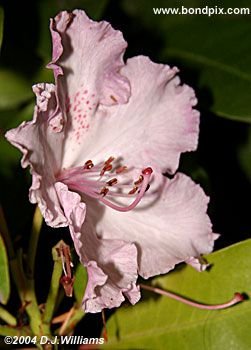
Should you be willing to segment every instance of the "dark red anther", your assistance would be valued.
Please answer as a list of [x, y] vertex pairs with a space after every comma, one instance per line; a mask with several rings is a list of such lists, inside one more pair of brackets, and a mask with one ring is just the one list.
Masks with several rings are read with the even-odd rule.
[[111, 164], [107, 164], [103, 169], [105, 171], [111, 171], [112, 169], [112, 165]]
[[125, 166], [121, 166], [117, 168], [116, 171], [117, 174], [120, 174], [127, 170], [127, 167]]
[[143, 175], [151, 175], [153, 171], [151, 167], [146, 167], [148, 168], [145, 168], [142, 172]]
[[136, 193], [138, 189], [138, 188], [136, 185], [133, 189], [128, 192], [128, 194], [131, 194], [129, 195]]
[[115, 158], [111, 156], [112, 157], [107, 158], [109, 159], [105, 161], [105, 165], [107, 165], [113, 162]]
[[106, 182], [108, 186], [112, 186], [116, 184], [117, 184], [118, 180], [116, 178], [112, 178], [112, 179]]
[[110, 164], [106, 164], [102, 169], [100, 172], [100, 176], [103, 176], [106, 171], [111, 171], [112, 169], [112, 165]]
[[101, 195], [104, 196], [109, 192], [109, 189], [107, 187], [103, 187], [100, 192]]
[[85, 164], [84, 168], [86, 169], [90, 169], [94, 166], [92, 161], [90, 160], [89, 160], [85, 162]]
[[135, 183], [133, 184], [137, 186], [142, 183], [143, 179], [143, 177], [144, 176], [140, 175], [139, 179], [134, 182]]

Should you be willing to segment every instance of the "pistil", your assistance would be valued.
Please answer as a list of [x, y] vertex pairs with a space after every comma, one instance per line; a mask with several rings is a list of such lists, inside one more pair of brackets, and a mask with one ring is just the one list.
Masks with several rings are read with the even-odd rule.
[[245, 299], [243, 295], [240, 293], [235, 293], [232, 299], [224, 303], [220, 304], [211, 305], [198, 303], [198, 302], [190, 300], [175, 294], [175, 293], [158, 288], [143, 284], [139, 284], [142, 289], [145, 289], [161, 295], [166, 296], [173, 299], [196, 308], [210, 310], [218, 310], [227, 308], [241, 302]]

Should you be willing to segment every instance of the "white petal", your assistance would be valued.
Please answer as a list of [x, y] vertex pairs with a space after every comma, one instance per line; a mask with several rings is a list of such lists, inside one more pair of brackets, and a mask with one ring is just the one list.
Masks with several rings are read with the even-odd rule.
[[97, 231], [100, 237], [108, 239], [122, 239], [128, 242], [132, 242], [136, 244], [138, 251], [138, 256], [139, 274], [146, 278], [163, 273], [165, 273], [174, 268], [176, 264], [212, 251], [215, 237], [212, 231], [211, 223], [206, 213], [208, 200], [200, 186], [195, 184], [186, 176], [182, 174], [177, 174], [173, 180], [164, 178], [164, 182], [161, 192], [155, 194], [150, 196], [146, 195], [136, 209], [129, 212], [123, 213], [107, 208], [103, 211], [92, 201], [87, 205], [91, 206], [91, 216], [93, 221], [96, 222]]

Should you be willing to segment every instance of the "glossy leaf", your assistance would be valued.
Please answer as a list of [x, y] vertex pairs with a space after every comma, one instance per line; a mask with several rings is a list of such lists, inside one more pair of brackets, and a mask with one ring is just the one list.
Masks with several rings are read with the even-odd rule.
[[10, 285], [9, 268], [8, 259], [5, 245], [2, 237], [0, 234], [0, 282], [1, 280], [0, 287], [0, 303], [5, 304], [7, 304], [10, 294]]
[[[109, 320], [108, 325], [109, 344], [105, 348], [112, 349], [160, 349], [181, 350], [188, 349], [199, 350], [203, 349], [240, 350], [249, 350], [251, 346], [251, 302], [247, 300], [240, 304], [225, 310], [218, 311], [214, 310], [210, 311], [196, 309], [165, 297], [160, 297], [153, 293], [147, 293], [143, 292], [142, 301], [135, 306], [123, 307], [117, 310]], [[188, 266], [184, 267], [163, 277], [154, 279], [151, 283], [186, 297], [203, 303], [214, 304], [225, 302], [231, 298], [235, 292], [244, 292], [250, 295], [251, 287], [251, 275], [250, 271], [251, 261], [251, 240], [245, 241], [209, 255], [207, 259], [212, 265], [211, 270], [200, 273]]]
[[[200, 88], [203, 99], [208, 108], [219, 116], [246, 122], [251, 122], [251, 110], [250, 106], [251, 84], [251, 42], [249, 38], [251, 30], [251, 22], [248, 16], [234, 15], [215, 15], [210, 17], [206, 15], [154, 15], [153, 7], [177, 8], [183, 6], [187, 8], [205, 8], [205, 4], [214, 9], [216, 5], [225, 9], [230, 7], [237, 8], [236, 1], [230, 0], [219, 3], [214, 1], [207, 4], [202, 0], [188, 0], [185, 4], [174, 0], [167, 1], [157, 0], [149, 1], [146, 7], [143, 0], [135, 2], [128, 0], [124, 2], [125, 9], [131, 14], [140, 19], [144, 25], [148, 27], [150, 31], [162, 40], [164, 49], [159, 55], [168, 62], [173, 62], [183, 69], [186, 67], [196, 88]], [[238, 1], [238, 8], [247, 7], [246, 1]], [[142, 7], [146, 8], [143, 12]]]

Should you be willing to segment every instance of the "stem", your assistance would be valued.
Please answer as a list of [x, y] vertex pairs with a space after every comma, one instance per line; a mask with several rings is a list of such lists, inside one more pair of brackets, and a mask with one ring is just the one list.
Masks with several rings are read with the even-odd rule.
[[[72, 311], [72, 309], [70, 309], [67, 316], [65, 313], [65, 318], [62, 326], [58, 329], [57, 329], [55, 333], [61, 335], [66, 335], [70, 333], [81, 320], [84, 316], [85, 315], [84, 311], [80, 308], [76, 309], [74, 307]], [[63, 327], [64, 324], [64, 329]], [[69, 314], [70, 312], [70, 316]]]
[[196, 308], [210, 310], [218, 310], [227, 308], [236, 304], [243, 301], [244, 300], [244, 296], [243, 295], [239, 293], [235, 293], [233, 298], [229, 301], [221, 304], [211, 305], [203, 304], [192, 301], [185, 298], [177, 295], [171, 292], [167, 291], [154, 287], [148, 285], [140, 284], [140, 288], [145, 289], [151, 291], [164, 296], [167, 296], [173, 299]]
[[45, 306], [45, 309], [43, 318], [43, 322], [47, 324], [50, 324], [55, 308], [55, 307], [57, 300], [58, 292], [60, 284], [60, 280], [62, 273], [62, 265], [60, 257], [58, 257], [56, 250], [57, 245], [56, 247], [53, 248], [52, 252], [54, 263], [54, 265], [51, 279], [51, 283], [49, 292]]
[[7, 323], [8, 325], [12, 326], [16, 326], [17, 324], [16, 318], [12, 315], [6, 310], [1, 306], [0, 307], [0, 319], [1, 319]]
[[69, 311], [66, 317], [66, 318], [61, 326], [59, 330], [59, 335], [63, 335], [66, 334], [65, 331], [66, 330], [69, 323], [70, 318], [71, 320], [72, 315], [74, 315], [75, 309], [73, 306]]
[[76, 309], [75, 312], [69, 320], [68, 324], [64, 332], [64, 334], [68, 334], [75, 328], [77, 324], [81, 321], [85, 314], [83, 310], [80, 308], [78, 309]]

